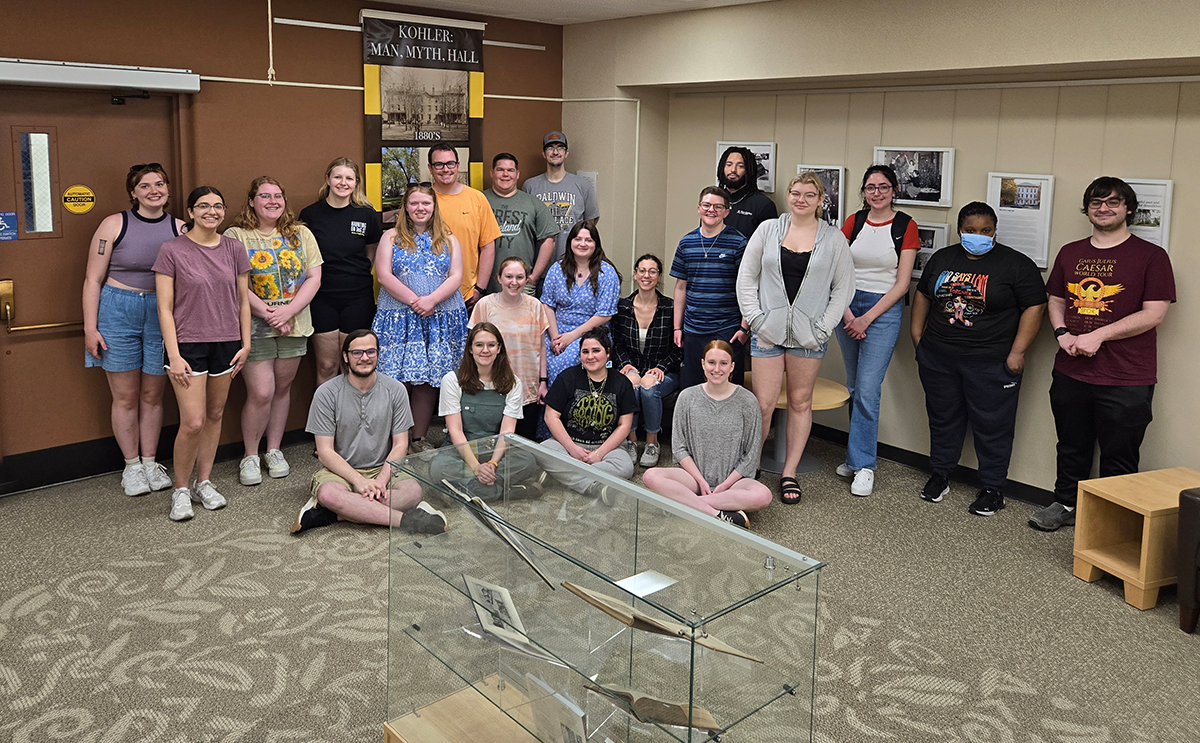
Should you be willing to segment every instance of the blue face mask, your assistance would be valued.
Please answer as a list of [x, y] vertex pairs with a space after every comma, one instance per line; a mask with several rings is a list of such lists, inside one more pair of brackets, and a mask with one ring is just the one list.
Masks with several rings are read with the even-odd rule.
[[971, 233], [962, 233], [960, 237], [963, 248], [972, 255], [979, 256], [983, 255], [990, 251], [994, 245], [994, 237]]

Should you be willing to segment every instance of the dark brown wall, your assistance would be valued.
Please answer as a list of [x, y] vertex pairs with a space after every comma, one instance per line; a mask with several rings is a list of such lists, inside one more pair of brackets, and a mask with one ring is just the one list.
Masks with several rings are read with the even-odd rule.
[[[200, 94], [179, 97], [182, 172], [172, 173], [175, 205], [196, 184], [218, 186], [231, 206], [240, 205], [251, 178], [268, 173], [283, 183], [295, 212], [314, 200], [326, 165], [337, 155], [363, 161], [362, 91], [303, 88], [203, 81]], [[268, 21], [265, 2], [209, 0], [200, 4], [112, 0], [73, 4], [68, 18], [57, 3], [12, 3], [0, 28], [0, 49], [9, 57], [190, 69], [201, 76], [265, 79], [268, 66]], [[362, 3], [345, 0], [275, 0], [274, 16], [357, 26], [360, 7], [466, 19], [488, 22], [484, 39], [543, 45], [546, 51], [484, 46], [485, 93], [560, 98], [562, 87], [562, 30], [556, 26], [442, 12], [382, 3]], [[274, 24], [274, 64], [277, 80], [356, 86], [362, 85], [361, 37], [357, 33]], [[560, 103], [485, 100], [483, 147], [486, 175], [493, 154], [507, 149], [520, 157], [525, 178], [542, 171], [541, 135], [562, 125]], [[53, 446], [91, 439], [99, 421], [107, 431], [107, 407], [86, 411], [77, 429], [55, 432]], [[289, 428], [302, 428], [313, 381], [311, 361], [298, 378]], [[236, 382], [226, 414], [224, 442], [240, 439], [238, 416], [244, 394]], [[64, 295], [64, 319], [79, 317], [78, 290], [73, 285]], [[5, 436], [3, 453], [16, 454], [32, 448]], [[76, 274], [82, 279], [86, 246], [80, 246]], [[132, 98], [127, 106], [149, 104]]]

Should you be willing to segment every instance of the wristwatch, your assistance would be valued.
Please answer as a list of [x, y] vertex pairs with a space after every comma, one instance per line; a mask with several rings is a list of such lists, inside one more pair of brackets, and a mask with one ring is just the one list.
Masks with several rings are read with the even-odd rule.
[[1058, 338], [1070, 332], [1068, 328], [1064, 326], [1053, 329], [1055, 338]]

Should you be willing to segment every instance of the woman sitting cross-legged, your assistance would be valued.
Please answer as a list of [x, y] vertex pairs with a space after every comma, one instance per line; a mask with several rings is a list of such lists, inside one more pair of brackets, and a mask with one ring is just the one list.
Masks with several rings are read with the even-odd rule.
[[[485, 501], [498, 500], [505, 495], [505, 482], [510, 483], [507, 492], [510, 498], [535, 497], [541, 493], [539, 484], [521, 484], [539, 472], [535, 458], [526, 450], [507, 446], [502, 435], [514, 432], [521, 416], [524, 392], [522, 381], [514, 376], [500, 331], [492, 323], [482, 322], [474, 326], [467, 335], [466, 348], [457, 372], [449, 372], [441, 379], [439, 414], [444, 416], [450, 441], [455, 446], [438, 449], [430, 465], [430, 476], [437, 481], [445, 479], [455, 486]], [[470, 442], [498, 437], [474, 446]], [[468, 468], [471, 476], [464, 477]]]
[[730, 383], [729, 376], [734, 367], [732, 347], [721, 339], [706, 344], [702, 360], [706, 382], [680, 392], [674, 411], [672, 438], [673, 455], [681, 468], [652, 468], [643, 473], [643, 484], [650, 490], [735, 525], [749, 528], [746, 512], [762, 509], [771, 503], [772, 494], [768, 487], [753, 478], [757, 465], [762, 419], [756, 397], [743, 387]]
[[[634, 473], [633, 461], [622, 444], [631, 429], [635, 400], [632, 384], [623, 376], [607, 368], [611, 346], [607, 332], [603, 327], [585, 331], [580, 340], [581, 364], [563, 370], [553, 383], [546, 397], [545, 421], [552, 437], [541, 444], [544, 449], [565, 453], [597, 470], [621, 479], [629, 479]], [[545, 457], [544, 469], [570, 489], [591, 497], [598, 497], [607, 505], [613, 504], [609, 489], [586, 475], [582, 468], [568, 468]]]

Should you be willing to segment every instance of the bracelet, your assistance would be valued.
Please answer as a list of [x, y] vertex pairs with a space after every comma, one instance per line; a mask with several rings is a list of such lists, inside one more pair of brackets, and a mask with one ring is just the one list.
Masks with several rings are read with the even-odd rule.
[[492, 467], [497, 467], [499, 463], [495, 460], [487, 460], [489, 461], [485, 463], [494, 466]]
[[548, 384], [548, 377], [547, 377], [544, 376], [539, 378], [539, 382], [547, 382]]

